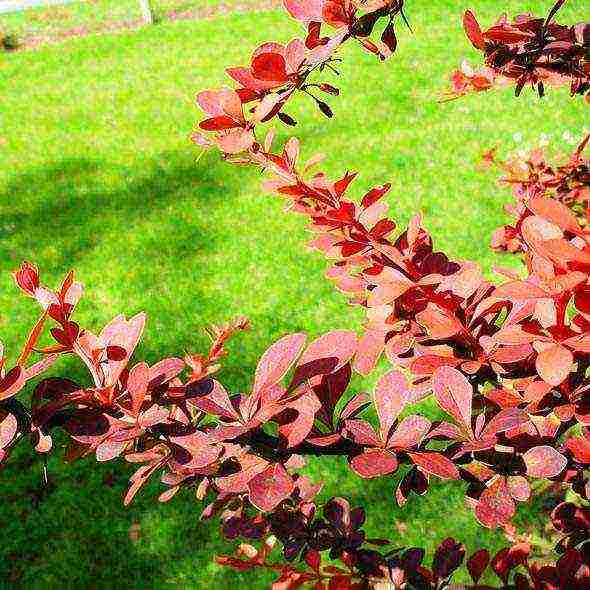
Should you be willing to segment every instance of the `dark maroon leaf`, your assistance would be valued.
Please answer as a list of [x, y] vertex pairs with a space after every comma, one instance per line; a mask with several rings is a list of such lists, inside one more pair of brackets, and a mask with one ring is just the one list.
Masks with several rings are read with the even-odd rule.
[[490, 559], [489, 552], [485, 549], [480, 549], [473, 554], [467, 561], [467, 567], [472, 580], [477, 584], [480, 578], [489, 565]]

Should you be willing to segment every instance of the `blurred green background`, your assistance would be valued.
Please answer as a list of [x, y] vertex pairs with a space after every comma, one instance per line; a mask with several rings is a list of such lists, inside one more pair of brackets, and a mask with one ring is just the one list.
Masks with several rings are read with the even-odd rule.
[[[272, 341], [289, 332], [304, 330], [312, 337], [334, 328], [359, 328], [363, 313], [349, 306], [323, 277], [326, 261], [305, 249], [304, 219], [282, 213], [283, 202], [262, 192], [257, 171], [227, 166], [214, 153], [200, 154], [187, 138], [200, 114], [193, 101], [196, 91], [223, 83], [225, 66], [246, 63], [255, 44], [269, 39], [286, 41], [302, 30], [281, 11], [255, 12], [270, 4], [253, 0], [189, 2], [156, 0], [172, 10], [208, 7], [207, 18], [169, 21], [135, 31], [83, 36], [29, 50], [0, 54], [0, 334], [12, 361], [36, 315], [32, 301], [18, 297], [9, 273], [25, 258], [41, 266], [44, 281], [53, 285], [72, 267], [88, 290], [76, 315], [81, 324], [96, 331], [117, 313], [148, 312], [148, 326], [138, 355], [152, 362], [164, 356], [202, 350], [208, 344], [201, 328], [242, 314], [250, 317], [253, 329], [232, 341], [221, 379], [233, 392], [248, 388], [258, 358]], [[509, 89], [443, 104], [436, 101], [448, 85], [448, 75], [465, 58], [478, 59], [460, 28], [461, 11], [472, 7], [486, 26], [501, 11], [546, 13], [551, 2], [472, 0], [415, 0], [406, 7], [415, 34], [400, 28], [400, 45], [396, 56], [384, 65], [352, 44], [343, 51], [341, 96], [330, 101], [336, 116], [329, 122], [302, 97], [288, 111], [300, 122], [294, 133], [302, 140], [304, 157], [320, 151], [327, 155], [325, 167], [333, 176], [349, 169], [362, 171], [351, 193], [360, 195], [373, 184], [391, 181], [390, 212], [402, 224], [420, 210], [439, 247], [454, 257], [478, 259], [489, 275], [494, 264], [515, 265], [516, 261], [494, 255], [487, 247], [492, 231], [507, 219], [501, 209], [511, 196], [497, 185], [495, 171], [478, 169], [482, 151], [498, 145], [502, 154], [538, 144], [540, 134], [547, 134], [555, 150], [565, 152], [590, 124], [587, 105], [569, 98], [567, 89], [551, 89], [541, 102], [529, 90], [517, 101]], [[42, 462], [22, 446], [0, 478], [0, 588], [231, 588], [242, 582], [249, 588], [266, 588], [268, 577], [223, 570], [213, 562], [212, 555], [232, 548], [219, 537], [217, 523], [200, 523], [201, 505], [187, 492], [162, 506], [155, 501], [162, 488], [156, 480], [126, 510], [121, 503], [131, 469], [125, 462], [98, 464], [89, 459], [64, 467], [58, 441], [49, 462], [50, 486], [42, 484]], [[464, 504], [462, 484], [435, 482], [430, 493], [398, 509], [393, 498], [396, 477], [367, 482], [357, 479], [340, 459], [310, 462], [308, 473], [325, 482], [321, 499], [340, 494], [368, 507], [370, 534], [390, 536], [399, 545], [425, 544], [430, 550], [449, 534], [466, 542], [469, 550], [482, 543], [494, 549], [502, 545], [502, 534], [480, 529]], [[67, 30], [67, 17], [92, 22], [138, 18], [134, 1], [73, 3], [55, 10], [71, 15], [51, 22], [55, 31]], [[0, 17], [0, 28], [36, 35], [47, 23], [34, 10]], [[534, 531], [539, 502], [519, 511], [519, 532]], [[571, 1], [560, 18], [571, 23], [584, 19], [583, 1]], [[78, 365], [64, 359], [55, 372], [85, 379]], [[370, 387], [373, 381], [356, 380], [355, 388]], [[279, 142], [291, 131], [279, 126]]]

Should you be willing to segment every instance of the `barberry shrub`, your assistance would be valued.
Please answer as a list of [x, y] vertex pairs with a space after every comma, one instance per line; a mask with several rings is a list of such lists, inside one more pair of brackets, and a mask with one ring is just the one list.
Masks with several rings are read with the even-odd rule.
[[485, 165], [495, 165], [504, 171], [505, 175], [501, 179], [501, 183], [512, 187], [515, 202], [506, 207], [507, 212], [515, 218], [513, 224], [498, 229], [494, 234], [492, 240], [492, 248], [499, 251], [522, 252], [523, 244], [519, 241], [516, 227], [520, 222], [521, 216], [526, 215], [527, 203], [533, 195], [554, 198], [570, 209], [580, 225], [585, 230], [590, 222], [590, 160], [584, 154], [590, 140], [590, 135], [585, 137], [568, 159], [554, 165], [548, 161], [545, 146], [540, 146], [527, 154], [519, 153], [511, 156], [504, 162], [497, 158], [495, 149], [489, 150], [484, 156]]
[[[352, 304], [362, 306], [367, 316], [361, 333], [336, 329], [308, 343], [304, 334], [288, 334], [270, 346], [257, 363], [249, 393], [230, 393], [217, 378], [230, 336], [249, 326], [244, 318], [210, 329], [212, 344], [207, 352], [163, 359], [152, 365], [130, 360], [145, 328], [145, 315], [117, 316], [96, 335], [72, 319], [83, 289], [70, 272], [56, 290], [44, 285], [36, 266], [25, 261], [14, 274], [16, 284], [41, 310], [13, 367], [0, 352], [0, 465], [8, 461], [15, 446], [29, 441], [39, 454], [52, 451], [52, 432], [58, 428], [69, 436], [65, 457], [70, 461], [92, 454], [100, 463], [120, 458], [137, 465], [124, 500], [127, 505], [150, 478], [159, 477], [165, 488], [159, 500], [168, 501], [181, 490], [191, 488], [204, 506], [202, 518], [219, 517], [223, 537], [242, 541], [234, 555], [220, 556], [217, 562], [241, 570], [263, 568], [276, 572], [275, 589], [454, 588], [453, 575], [464, 565], [465, 589], [504, 588], [580, 589], [590, 587], [590, 381], [590, 236], [586, 228], [589, 179], [584, 140], [568, 163], [553, 168], [538, 151], [523, 162], [498, 162], [515, 191], [514, 221], [494, 235], [493, 246], [520, 254], [524, 272], [501, 271], [498, 283], [487, 282], [476, 263], [451, 259], [435, 248], [418, 215], [400, 232], [383, 202], [390, 185], [376, 186], [356, 201], [347, 196], [357, 174], [348, 172], [336, 180], [317, 170], [318, 159], [299, 165], [299, 143], [294, 137], [274, 152], [272, 132], [259, 139], [260, 125], [275, 118], [290, 126], [297, 123], [285, 109], [297, 96], [309, 97], [326, 117], [333, 116], [326, 99], [340, 92], [325, 77], [339, 65], [338, 49], [344, 42], [354, 42], [384, 61], [397, 50], [396, 25], [407, 21], [402, 0], [284, 0], [286, 10], [306, 27], [306, 36], [285, 45], [269, 41], [256, 49], [248, 65], [227, 70], [237, 87], [200, 92], [196, 100], [206, 115], [192, 137], [198, 145], [218, 148], [229, 163], [256, 165], [269, 176], [265, 187], [286, 200], [289, 209], [308, 217], [313, 247], [332, 261], [327, 276]], [[535, 563], [528, 543], [514, 543], [492, 556], [484, 547], [469, 556], [460, 541], [447, 538], [428, 559], [422, 547], [400, 547], [365, 536], [365, 509], [336, 496], [322, 505], [315, 499], [322, 485], [300, 473], [306, 457], [345, 456], [353, 477], [369, 479], [399, 474], [395, 500], [401, 505], [427, 493], [433, 478], [462, 481], [467, 504], [482, 527], [510, 529], [517, 503], [528, 502], [539, 479], [569, 491], [571, 497], [553, 510], [550, 520], [558, 540], [553, 562]], [[484, 33], [471, 13], [464, 15], [465, 30], [473, 45], [484, 52], [491, 72], [516, 81], [517, 93], [529, 82], [543, 94], [545, 85], [570, 80], [573, 94], [587, 94], [589, 25], [564, 26], [553, 23], [562, 0], [544, 18], [518, 17], [510, 25], [506, 18]], [[88, 371], [89, 381], [81, 384], [67, 377], [41, 377], [63, 355], [74, 355]], [[378, 377], [371, 395], [351, 390], [352, 375], [372, 373], [383, 356], [392, 367]], [[444, 418], [433, 421], [422, 414], [419, 402], [429, 397], [437, 404]], [[47, 324], [52, 344], [41, 346]], [[461, 92], [454, 75], [454, 94]]]
[[556, 22], [557, 13], [568, 0], [557, 0], [545, 18], [538, 18], [531, 15], [519, 15], [510, 22], [504, 13], [492, 27], [483, 31], [471, 10], [464, 13], [463, 22], [466, 34], [474, 47], [485, 55], [485, 67], [475, 71], [467, 64], [453, 74], [453, 89], [450, 96], [458, 96], [468, 93], [488, 90], [497, 85], [514, 83], [517, 97], [528, 84], [537, 91], [541, 98], [544, 94], [546, 85], [559, 86], [569, 84], [572, 96], [585, 96], [590, 103], [590, 25], [586, 23], [563, 25]]

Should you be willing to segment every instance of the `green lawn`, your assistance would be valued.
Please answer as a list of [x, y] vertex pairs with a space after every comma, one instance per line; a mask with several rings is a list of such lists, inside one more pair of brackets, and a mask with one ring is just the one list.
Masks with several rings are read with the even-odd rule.
[[110, 23], [133, 20], [141, 17], [137, 0], [84, 0], [66, 4], [34, 7], [23, 11], [4, 14], [0, 14], [0, 30], [15, 33], [22, 39], [31, 36], [54, 36], [58, 31], [73, 30], [92, 30], [99, 22]]
[[[43, 41], [60, 39], [65, 36], [92, 34], [120, 28], [141, 26], [141, 15], [138, 0], [79, 0], [67, 4], [39, 6], [18, 12], [0, 14], [0, 33], [15, 34], [22, 44], [36, 44]], [[245, 12], [260, 8], [269, 8], [280, 4], [280, 0], [150, 0], [150, 4], [155, 21], [159, 22], [191, 14], [201, 17], [210, 17], [217, 14], [225, 14], [232, 11]]]
[[[132, 33], [78, 39], [36, 51], [0, 56], [0, 154], [0, 333], [12, 360], [36, 312], [31, 301], [17, 297], [9, 273], [23, 258], [37, 261], [51, 285], [73, 266], [89, 291], [77, 314], [81, 324], [98, 329], [118, 312], [148, 311], [148, 329], [139, 353], [149, 361], [205, 346], [201, 327], [242, 314], [249, 316], [254, 328], [234, 341], [221, 378], [234, 391], [247, 389], [258, 357], [270, 342], [288, 332], [305, 330], [313, 337], [332, 328], [358, 328], [363, 314], [348, 307], [323, 276], [325, 261], [302, 247], [306, 238], [303, 219], [282, 213], [282, 202], [261, 192], [258, 173], [226, 165], [213, 153], [201, 157], [186, 138], [200, 114], [194, 106], [194, 92], [221, 82], [224, 65], [245, 62], [253, 45], [269, 36], [287, 41], [298, 28], [280, 13], [232, 16], [198, 22], [169, 23]], [[499, 143], [506, 152], [535, 142], [542, 131], [556, 139], [556, 148], [571, 149], [560, 139], [565, 130], [577, 135], [590, 123], [588, 106], [570, 100], [566, 89], [552, 90], [542, 103], [528, 93], [516, 101], [509, 90], [440, 105], [435, 98], [446, 86], [446, 75], [465, 57], [476, 58], [460, 30], [459, 12], [471, 5], [487, 24], [498, 10], [496, 1], [416, 0], [407, 8], [416, 35], [401, 34], [399, 55], [384, 65], [352, 46], [345, 51], [341, 97], [331, 101], [337, 116], [328, 123], [303, 100], [289, 110], [300, 122], [296, 132], [303, 141], [305, 156], [320, 151], [327, 154], [326, 168], [334, 175], [348, 169], [362, 170], [356, 194], [375, 183], [393, 182], [389, 200], [393, 216], [403, 223], [419, 209], [440, 246], [456, 257], [478, 258], [488, 273], [494, 263], [510, 263], [487, 250], [490, 233], [505, 219], [501, 205], [510, 200], [507, 192], [497, 189], [495, 172], [476, 170], [480, 152]], [[41, 463], [22, 448], [2, 474], [0, 513], [0, 588], [232, 588], [240, 581], [248, 588], [265, 588], [265, 578], [222, 570], [212, 562], [212, 554], [230, 547], [218, 538], [217, 524], [203, 525], [198, 519], [201, 508], [189, 494], [182, 494], [166, 505], [156, 504], [160, 485], [155, 481], [128, 510], [121, 501], [131, 469], [123, 463], [97, 464], [89, 459], [65, 468], [57, 451], [49, 460], [50, 488], [42, 487]], [[477, 528], [472, 513], [463, 507], [462, 485], [435, 483], [426, 498], [414, 498], [400, 511], [393, 500], [394, 477], [368, 483], [357, 479], [341, 461], [312, 462], [308, 471], [325, 482], [322, 498], [341, 493], [370, 508], [369, 532], [392, 536], [398, 544], [425, 543], [430, 549], [449, 534], [465, 541], [471, 549], [480, 541], [498, 548], [502, 535]], [[546, 8], [549, 2], [503, 2], [508, 11]], [[572, 3], [563, 20], [582, 21], [582, 3]], [[521, 529], [534, 522], [534, 509], [519, 513]], [[82, 375], [71, 361], [64, 361], [59, 370]], [[133, 524], [139, 525], [139, 538], [133, 541], [128, 533]]]

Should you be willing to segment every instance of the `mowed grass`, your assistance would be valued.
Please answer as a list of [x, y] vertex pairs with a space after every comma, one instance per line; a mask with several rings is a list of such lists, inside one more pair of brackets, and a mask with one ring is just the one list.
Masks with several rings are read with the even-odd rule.
[[[0, 32], [16, 35], [21, 44], [30, 44], [34, 38], [38, 42], [59, 40], [65, 36], [74, 36], [98, 33], [116, 29], [142, 26], [142, 17], [138, 0], [77, 0], [66, 4], [41, 5], [21, 11], [8, 13], [0, 13]], [[179, 15], [205, 17], [232, 12], [245, 12], [262, 8], [267, 9], [281, 4], [279, 0], [149, 0], [155, 23], [175, 18]]]
[[[313, 337], [334, 328], [359, 328], [363, 313], [349, 306], [322, 276], [327, 263], [305, 249], [304, 219], [282, 213], [283, 202], [262, 192], [258, 172], [227, 166], [213, 153], [203, 155], [186, 139], [200, 114], [194, 106], [194, 91], [222, 83], [224, 66], [245, 62], [255, 44], [270, 38], [287, 41], [299, 29], [281, 13], [232, 16], [200, 22], [171, 23], [134, 33], [82, 38], [36, 51], [0, 57], [0, 154], [0, 333], [12, 362], [37, 312], [32, 302], [18, 296], [8, 273], [26, 258], [42, 267], [44, 283], [54, 284], [72, 267], [88, 289], [76, 316], [82, 325], [97, 330], [116, 314], [146, 311], [150, 319], [138, 356], [152, 362], [164, 356], [202, 350], [207, 342], [200, 328], [244, 313], [254, 328], [232, 341], [221, 378], [231, 391], [247, 391], [257, 360], [269, 344], [286, 333], [303, 330]], [[337, 117], [328, 122], [302, 98], [288, 111], [296, 118], [305, 157], [321, 150], [327, 156], [325, 167], [333, 176], [351, 168], [363, 172], [351, 193], [360, 195], [373, 184], [391, 181], [390, 212], [403, 225], [415, 211], [422, 211], [439, 247], [454, 257], [478, 259], [489, 274], [493, 264], [516, 264], [487, 250], [492, 230], [506, 220], [501, 208], [511, 197], [496, 185], [496, 172], [477, 169], [481, 152], [498, 144], [504, 153], [536, 142], [541, 132], [551, 136], [560, 150], [572, 148], [560, 139], [565, 130], [578, 135], [590, 122], [585, 103], [570, 100], [566, 89], [551, 90], [541, 103], [528, 91], [517, 101], [508, 90], [440, 105], [436, 101], [449, 73], [465, 57], [476, 57], [461, 32], [459, 14], [470, 5], [486, 24], [497, 14], [496, 2], [414, 1], [409, 11], [415, 35], [400, 30], [400, 53], [384, 65], [352, 46], [343, 53], [341, 96], [331, 102]], [[42, 462], [22, 447], [2, 474], [0, 498], [0, 587], [55, 588], [201, 588], [266, 587], [269, 576], [225, 571], [213, 563], [212, 555], [232, 548], [219, 538], [217, 521], [207, 525], [198, 521], [202, 506], [187, 492], [162, 506], [155, 501], [162, 488], [155, 480], [127, 510], [121, 504], [131, 468], [123, 462], [99, 464], [89, 459], [64, 467], [58, 441], [48, 464], [51, 486], [42, 485]], [[340, 494], [368, 507], [370, 534], [390, 536], [397, 545], [425, 544], [430, 551], [449, 534], [464, 541], [470, 550], [482, 543], [496, 549], [503, 543], [501, 534], [480, 529], [463, 502], [463, 484], [433, 482], [431, 493], [398, 509], [393, 496], [396, 477], [367, 482], [355, 478], [342, 460], [311, 461], [308, 472], [325, 483], [321, 499]], [[523, 10], [546, 11], [547, 3], [506, 1], [502, 7], [512, 13]], [[64, 359], [56, 372], [86, 379], [74, 361]], [[583, 19], [581, 4], [573, 2], [562, 18], [573, 23]], [[519, 530], [534, 525], [536, 510], [520, 510]], [[354, 382], [356, 387], [369, 387], [374, 380]], [[279, 141], [290, 132], [280, 127]]]
[[76, 29], [80, 31], [91, 30], [99, 23], [105, 23], [128, 22], [140, 18], [139, 3], [135, 0], [84, 0], [70, 3], [31, 7], [22, 11], [0, 14], [0, 30], [17, 34], [22, 39], [31, 36], [52, 36], [59, 31], [63, 31]]

